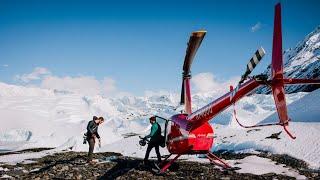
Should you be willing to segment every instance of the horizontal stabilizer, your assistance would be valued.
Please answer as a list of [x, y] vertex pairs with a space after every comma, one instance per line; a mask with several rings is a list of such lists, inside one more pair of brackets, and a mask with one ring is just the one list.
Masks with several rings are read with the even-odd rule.
[[320, 84], [320, 79], [299, 79], [291, 78], [293, 79], [288, 78], [290, 79], [284, 79], [284, 83], [289, 85], [292, 84], [292, 85], [299, 84]]

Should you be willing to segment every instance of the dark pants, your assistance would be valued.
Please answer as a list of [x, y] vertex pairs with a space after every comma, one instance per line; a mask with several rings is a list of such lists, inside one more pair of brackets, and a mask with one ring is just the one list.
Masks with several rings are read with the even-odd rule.
[[88, 157], [88, 161], [91, 161], [92, 159], [92, 157], [94, 149], [95, 143], [95, 138], [91, 137], [93, 138], [88, 138], [87, 141], [88, 139], [89, 148]]
[[162, 162], [161, 161], [161, 156], [159, 150], [159, 145], [158, 143], [154, 143], [150, 142], [148, 145], [144, 160], [144, 162], [147, 162], [149, 157], [150, 151], [153, 149], [151, 148], [155, 148], [156, 153], [157, 155], [158, 163]]

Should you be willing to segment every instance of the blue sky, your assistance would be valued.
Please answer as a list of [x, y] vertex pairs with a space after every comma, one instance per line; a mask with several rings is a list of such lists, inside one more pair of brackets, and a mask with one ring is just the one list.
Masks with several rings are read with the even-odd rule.
[[[106, 77], [113, 79], [117, 90], [140, 95], [149, 90], [155, 91], [159, 90], [180, 91], [181, 71], [187, 42], [192, 31], [203, 29], [208, 31], [195, 59], [192, 69], [194, 75], [204, 72], [209, 72], [222, 81], [240, 75], [244, 72], [246, 64], [250, 57], [258, 47], [263, 46], [268, 53], [255, 72], [261, 72], [270, 62], [272, 39], [274, 6], [278, 1], [273, 0], [241, 1], [191, 0], [181, 1], [63, 1], [30, 1], [0, 0], [0, 82], [20, 84], [14, 76], [32, 73], [36, 67], [43, 67], [50, 71], [50, 76], [61, 77], [84, 77], [91, 76], [101, 81]], [[284, 49], [294, 46], [319, 25], [320, 10], [320, 1], [282, 0], [283, 42]], [[259, 27], [253, 32], [251, 28], [258, 24]], [[32, 81], [28, 83], [40, 83]]]

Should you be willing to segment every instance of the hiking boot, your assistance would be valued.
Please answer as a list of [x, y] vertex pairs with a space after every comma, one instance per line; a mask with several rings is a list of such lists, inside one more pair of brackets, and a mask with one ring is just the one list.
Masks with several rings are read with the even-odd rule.
[[150, 163], [148, 160], [144, 160], [143, 163], [143, 165], [147, 167], [148, 165], [149, 167]]

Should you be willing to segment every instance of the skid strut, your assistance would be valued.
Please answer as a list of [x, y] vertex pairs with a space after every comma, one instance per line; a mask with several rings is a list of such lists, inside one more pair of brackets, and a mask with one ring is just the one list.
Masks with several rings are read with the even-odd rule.
[[[182, 154], [179, 154], [167, 163], [161, 168], [160, 173], [164, 173], [172, 164], [172, 163], [178, 159], [181, 155]], [[166, 160], [172, 155], [170, 154], [171, 155], [164, 160]]]
[[171, 154], [167, 155], [167, 156], [164, 160], [163, 159], [159, 165], [161, 168], [165, 163], [167, 159], [168, 161], [168, 158], [170, 158], [172, 154]]
[[217, 156], [210, 152], [209, 151], [206, 155], [207, 157], [210, 161], [212, 163], [226, 169], [230, 168], [232, 167], [221, 159], [217, 157]]

